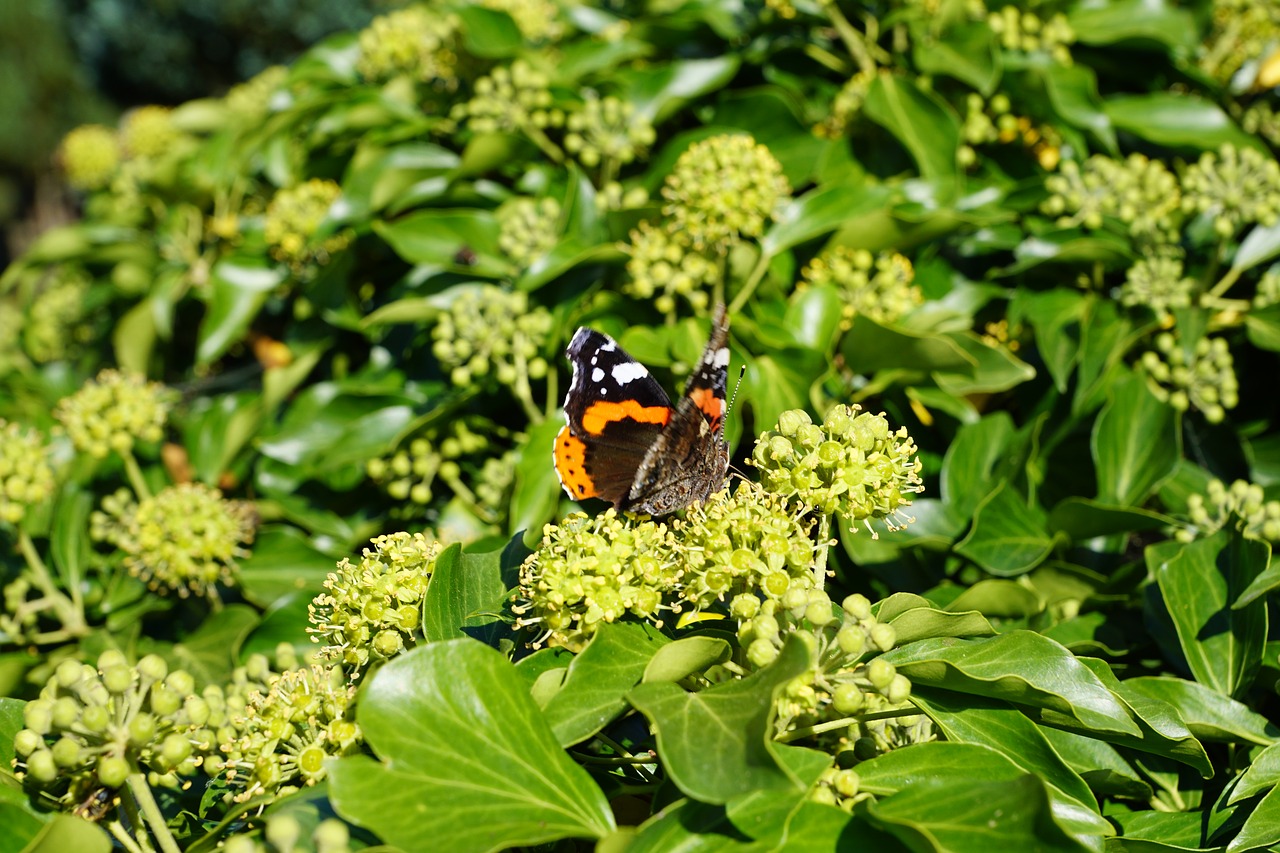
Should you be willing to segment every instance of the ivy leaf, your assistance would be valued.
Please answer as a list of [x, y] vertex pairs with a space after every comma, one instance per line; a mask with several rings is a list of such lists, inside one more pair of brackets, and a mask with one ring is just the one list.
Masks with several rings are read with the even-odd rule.
[[378, 759], [362, 756], [344, 758], [331, 765], [332, 802], [341, 816], [378, 834], [385, 842], [407, 850], [495, 851], [510, 847], [541, 844], [567, 838], [601, 839], [614, 830], [614, 820], [604, 795], [585, 771], [564, 753], [515, 669], [501, 654], [471, 639], [455, 639], [424, 645], [388, 663], [377, 672], [363, 691], [357, 720]]
[[1025, 573], [1039, 564], [1054, 547], [1054, 537], [1048, 532], [1046, 516], [1038, 507], [1029, 504], [1014, 492], [1007, 482], [1002, 482], [975, 510], [973, 526], [969, 533], [955, 548], [957, 553], [977, 563], [990, 573], [1004, 577], [1010, 577]]
[[1092, 435], [1092, 448], [1097, 471], [1099, 501], [1124, 506], [1138, 506], [1172, 473], [1181, 454], [1181, 434], [1178, 415], [1172, 407], [1156, 399], [1141, 376], [1133, 374], [1113, 386], [1110, 400], [1096, 419]]

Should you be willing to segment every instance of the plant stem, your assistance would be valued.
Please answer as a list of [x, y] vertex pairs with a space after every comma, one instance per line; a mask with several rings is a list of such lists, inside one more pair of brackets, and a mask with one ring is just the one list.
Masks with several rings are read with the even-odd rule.
[[135, 848], [147, 853], [154, 853], [154, 847], [144, 825], [135, 798], [128, 787], [121, 790], [120, 797], [121, 806], [135, 835], [134, 840]]
[[765, 253], [762, 246], [760, 257], [755, 267], [751, 272], [743, 287], [735, 297], [727, 309], [730, 316], [739, 312], [746, 303], [762, 279], [768, 267], [770, 256]]
[[25, 530], [19, 528], [18, 537], [19, 547], [29, 568], [32, 580], [49, 601], [63, 625], [64, 630], [74, 636], [86, 634], [87, 625], [82, 609], [57, 588], [44, 562], [37, 551], [32, 540]]
[[143, 774], [139, 772], [130, 775], [126, 781], [129, 789], [139, 806], [152, 834], [159, 844], [164, 853], [181, 853], [181, 850], [168, 828], [166, 821]]
[[824, 513], [819, 517], [818, 534], [818, 551], [813, 570], [816, 589], [821, 591], [824, 587], [827, 570], [827, 561], [831, 540], [831, 515]]
[[861, 71], [868, 72], [875, 70], [875, 64], [868, 52], [861, 36], [839, 9], [833, 0], [822, 4], [828, 18], [836, 29], [849, 52]]
[[1215, 300], [1228, 290], [1238, 279], [1242, 271], [1235, 267], [1230, 267], [1222, 277], [1204, 296], [1201, 300]]
[[119, 820], [114, 820], [107, 823], [107, 828], [109, 832], [116, 840], [129, 853], [143, 853], [142, 849], [132, 837], [127, 832]]
[[152, 497], [150, 490], [147, 485], [142, 471], [131, 451], [127, 450], [120, 453], [125, 465], [126, 473], [133, 489], [140, 500]]

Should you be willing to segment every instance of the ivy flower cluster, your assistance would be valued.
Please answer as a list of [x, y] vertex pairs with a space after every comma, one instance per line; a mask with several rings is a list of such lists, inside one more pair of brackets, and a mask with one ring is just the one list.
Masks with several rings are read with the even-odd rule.
[[829, 286], [839, 294], [843, 303], [841, 325], [844, 330], [849, 330], [856, 315], [863, 315], [879, 323], [893, 323], [923, 302], [923, 293], [914, 283], [914, 270], [909, 259], [895, 252], [882, 252], [875, 255], [866, 250], [840, 246], [817, 255], [801, 272], [802, 287], [808, 285]]
[[305, 845], [303, 827], [297, 819], [288, 813], [276, 813], [266, 817], [266, 823], [261, 839], [245, 833], [236, 834], [226, 839], [219, 849], [223, 853], [293, 853], [300, 850], [312, 850], [316, 853], [351, 853], [350, 832], [346, 824], [338, 818], [328, 818], [319, 822], [309, 836], [310, 846]]
[[270, 66], [246, 81], [231, 87], [224, 99], [224, 103], [234, 120], [245, 124], [259, 120], [269, 112], [276, 94], [284, 87], [288, 76], [288, 69], [283, 66]]
[[102, 510], [91, 515], [91, 538], [113, 545], [123, 553], [125, 566], [133, 575], [147, 582], [152, 589], [168, 589], [183, 597], [191, 593], [216, 600], [218, 583], [233, 584], [238, 561], [251, 555], [247, 545], [253, 541], [257, 522], [256, 512], [250, 503], [224, 500], [220, 491], [199, 483], [185, 483], [166, 488], [155, 495], [138, 500], [125, 488], [103, 499]]
[[1162, 333], [1155, 338], [1156, 349], [1144, 352], [1139, 363], [1150, 379], [1149, 386], [1156, 397], [1182, 413], [1193, 406], [1211, 423], [1222, 422], [1226, 410], [1233, 409], [1239, 402], [1239, 384], [1234, 372], [1233, 358], [1224, 338], [1201, 338], [1189, 352], [1171, 333]]
[[38, 430], [0, 419], [0, 522], [18, 526], [30, 507], [40, 504], [52, 495], [55, 485], [55, 475], [49, 460], [49, 451], [45, 438]]
[[172, 109], [160, 106], [143, 106], [130, 111], [122, 119], [119, 136], [121, 145], [129, 158], [147, 160], [159, 159], [172, 153], [175, 146], [181, 142], [185, 135], [173, 120]]
[[33, 362], [43, 364], [65, 359], [78, 353], [93, 337], [94, 328], [89, 319], [86, 298], [90, 289], [91, 279], [85, 271], [79, 268], [63, 267], [58, 269], [52, 278], [42, 284], [31, 303], [22, 330], [22, 346]]
[[1117, 219], [1137, 239], [1145, 243], [1164, 244], [1175, 242], [1181, 225], [1182, 194], [1177, 178], [1163, 163], [1135, 153], [1123, 160], [1117, 160], [1101, 155], [1094, 155], [1081, 164], [1075, 161], [1064, 161], [1058, 174], [1047, 177], [1045, 184], [1051, 195], [1041, 206], [1042, 211], [1056, 218], [1060, 227], [1082, 226], [1095, 230], [1102, 228], [1106, 218]]
[[83, 800], [95, 788], [119, 789], [130, 777], [146, 773], [148, 784], [177, 786], [179, 777], [192, 774], [200, 760], [187, 734], [208, 720], [209, 705], [194, 692], [194, 678], [184, 670], [171, 670], [159, 655], [147, 655], [132, 667], [121, 652], [112, 649], [99, 655], [96, 667], [70, 659], [62, 661], [37, 698], [23, 706], [24, 727], [13, 738], [20, 776], [50, 800], [66, 805]]
[[84, 191], [93, 191], [107, 187], [119, 168], [122, 157], [118, 137], [113, 129], [100, 125], [84, 125], [70, 131], [62, 141], [59, 151], [59, 160], [68, 182], [72, 187]]
[[551, 314], [543, 307], [530, 308], [527, 294], [522, 291], [509, 291], [495, 285], [460, 289], [447, 310], [440, 316], [432, 330], [434, 355], [450, 373], [451, 382], [457, 386], [465, 386], [491, 374], [502, 385], [514, 386], [527, 385], [529, 379], [540, 379], [547, 374], [548, 364], [543, 356], [552, 328]]
[[369, 669], [415, 646], [421, 638], [422, 599], [442, 548], [440, 544], [420, 533], [400, 532], [374, 538], [356, 565], [344, 558], [324, 582], [325, 591], [316, 597], [308, 608], [312, 641], [322, 644], [321, 658], [338, 665], [351, 681], [359, 681]]
[[708, 246], [720, 251], [742, 238], [760, 238], [782, 202], [790, 197], [790, 188], [781, 165], [768, 149], [748, 134], [724, 134], [693, 143], [678, 159], [660, 191], [664, 202], [663, 212], [671, 221], [673, 229], [687, 234], [696, 249]]
[[506, 13], [512, 18], [524, 39], [530, 43], [553, 42], [561, 38], [565, 29], [560, 6], [553, 0], [481, 0], [482, 6]]
[[613, 96], [587, 98], [579, 109], [568, 115], [564, 148], [576, 156], [585, 168], [594, 168], [602, 162], [609, 163], [614, 168], [631, 162], [644, 155], [656, 140], [656, 133], [648, 116], [636, 113], [634, 104]]
[[814, 126], [814, 135], [824, 139], [839, 139], [846, 135], [851, 125], [861, 112], [876, 74], [871, 71], [860, 71], [845, 81], [832, 100], [829, 113], [821, 122]]
[[1057, 13], [1045, 20], [1031, 12], [1023, 10], [1021, 4], [1008, 4], [989, 14], [987, 21], [990, 28], [998, 36], [1003, 47], [1007, 50], [1028, 53], [1045, 51], [1060, 65], [1072, 65], [1072, 59], [1069, 47], [1076, 41], [1075, 33], [1063, 14]]
[[837, 405], [828, 412], [821, 425], [815, 424], [804, 410], [791, 410], [781, 414], [777, 427], [759, 435], [750, 462], [759, 469], [763, 488], [805, 508], [816, 510], [824, 515], [837, 514], [852, 524], [860, 522], [876, 536], [868, 520], [879, 517], [893, 530], [911, 520], [902, 514], [914, 495], [922, 490], [919, 460], [915, 459], [916, 446], [904, 427], [892, 432], [884, 416], [861, 412], [858, 406]]
[[331, 257], [346, 247], [352, 238], [347, 230], [321, 237], [321, 227], [341, 193], [340, 185], [330, 180], [314, 178], [295, 186], [278, 190], [268, 205], [264, 217], [263, 232], [273, 258], [289, 265], [297, 274], [313, 266], [322, 266], [328, 263]]
[[1118, 296], [1121, 303], [1127, 306], [1147, 306], [1162, 318], [1167, 318], [1173, 310], [1190, 307], [1193, 302], [1197, 286], [1195, 280], [1183, 274], [1183, 262], [1179, 257], [1169, 254], [1143, 256], [1127, 270], [1125, 282], [1119, 290]]
[[77, 450], [101, 459], [113, 452], [123, 455], [131, 454], [136, 441], [157, 442], [163, 437], [163, 429], [176, 395], [160, 383], [148, 382], [140, 375], [108, 369], [102, 371], [73, 394], [60, 401], [54, 409], [54, 417], [63, 425]]
[[476, 133], [540, 131], [545, 128], [562, 126], [565, 119], [563, 111], [554, 107], [548, 76], [523, 60], [517, 60], [509, 67], [501, 66], [475, 82], [473, 97], [468, 102], [455, 105], [450, 116], [456, 121], [465, 121], [470, 130]]
[[[1201, 69], [1224, 85], [1230, 84], [1241, 89], [1248, 89], [1255, 85], [1259, 88], [1272, 88], [1276, 81], [1257, 80], [1260, 63], [1280, 40], [1280, 10], [1272, 3], [1260, 3], [1249, 0], [1215, 0], [1212, 4], [1212, 29], [1202, 47], [1198, 62]], [[1236, 80], [1237, 74], [1249, 66], [1251, 79]]]
[[358, 36], [359, 54], [355, 68], [365, 80], [380, 81], [402, 74], [452, 92], [458, 85], [458, 66], [457, 39], [460, 19], [454, 14], [419, 6], [411, 6], [375, 18]]
[[288, 670], [272, 678], [265, 693], [250, 693], [237, 738], [221, 745], [227, 781], [240, 788], [233, 800], [243, 802], [261, 796], [283, 797], [305, 786], [313, 785], [326, 778], [325, 759], [355, 753], [364, 739], [354, 719], [355, 686], [349, 685], [341, 667], [312, 665]]
[[709, 291], [721, 283], [723, 271], [716, 259], [697, 249], [686, 233], [676, 228], [655, 226], [645, 220], [631, 232], [629, 243], [622, 248], [629, 256], [626, 266], [630, 278], [624, 285], [624, 292], [639, 299], [653, 299], [655, 308], [669, 317], [674, 317], [678, 298], [685, 299], [695, 310], [704, 311], [710, 303]]
[[1275, 223], [1280, 212], [1280, 164], [1271, 156], [1252, 148], [1238, 148], [1227, 143], [1216, 152], [1204, 152], [1196, 163], [1189, 167], [1183, 178], [1183, 210], [1211, 217], [1217, 234], [1224, 238], [1231, 237], [1246, 225], [1255, 224], [1269, 226]]
[[1229, 487], [1217, 478], [1209, 482], [1204, 495], [1194, 493], [1188, 497], [1187, 510], [1189, 525], [1177, 531], [1176, 537], [1179, 541], [1188, 542], [1211, 535], [1221, 529], [1232, 526], [1248, 537], [1275, 542], [1280, 541], [1280, 501], [1266, 499], [1262, 487], [1244, 480], [1235, 480]]
[[499, 227], [498, 246], [519, 267], [526, 268], [549, 251], [557, 242], [560, 231], [561, 207], [558, 201], [551, 197], [534, 198], [518, 197], [504, 203], [496, 212]]

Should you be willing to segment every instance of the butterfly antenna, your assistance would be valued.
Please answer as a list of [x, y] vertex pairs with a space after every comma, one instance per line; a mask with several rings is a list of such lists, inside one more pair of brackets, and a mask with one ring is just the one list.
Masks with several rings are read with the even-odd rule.
[[743, 364], [740, 369], [739, 377], [735, 385], [733, 393], [730, 397], [726, 411], [726, 416], [732, 409], [745, 374], [746, 367]]

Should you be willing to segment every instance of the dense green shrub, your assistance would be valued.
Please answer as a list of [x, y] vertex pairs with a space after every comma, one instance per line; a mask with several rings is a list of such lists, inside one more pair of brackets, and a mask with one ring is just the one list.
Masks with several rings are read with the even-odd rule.
[[[139, 110], [67, 136], [59, 151], [68, 182], [85, 195], [85, 220], [47, 234], [0, 278], [0, 530], [5, 540], [0, 703], [0, 815], [14, 850], [117, 844], [129, 850], [349, 850], [381, 842], [406, 850], [556, 846], [607, 849], [1251, 849], [1280, 844], [1276, 641], [1270, 639], [1271, 545], [1280, 535], [1275, 353], [1280, 350], [1280, 169], [1274, 154], [1280, 6], [1225, 0], [1184, 9], [1153, 2], [1008, 5], [962, 2], [569, 4], [461, 0], [397, 10], [213, 99]], [[609, 332], [673, 386], [698, 362], [715, 305], [728, 304], [733, 362], [745, 375], [727, 424], [735, 468], [724, 492], [662, 519], [574, 505], [561, 493], [549, 458], [568, 368], [559, 352], [580, 323]]]

